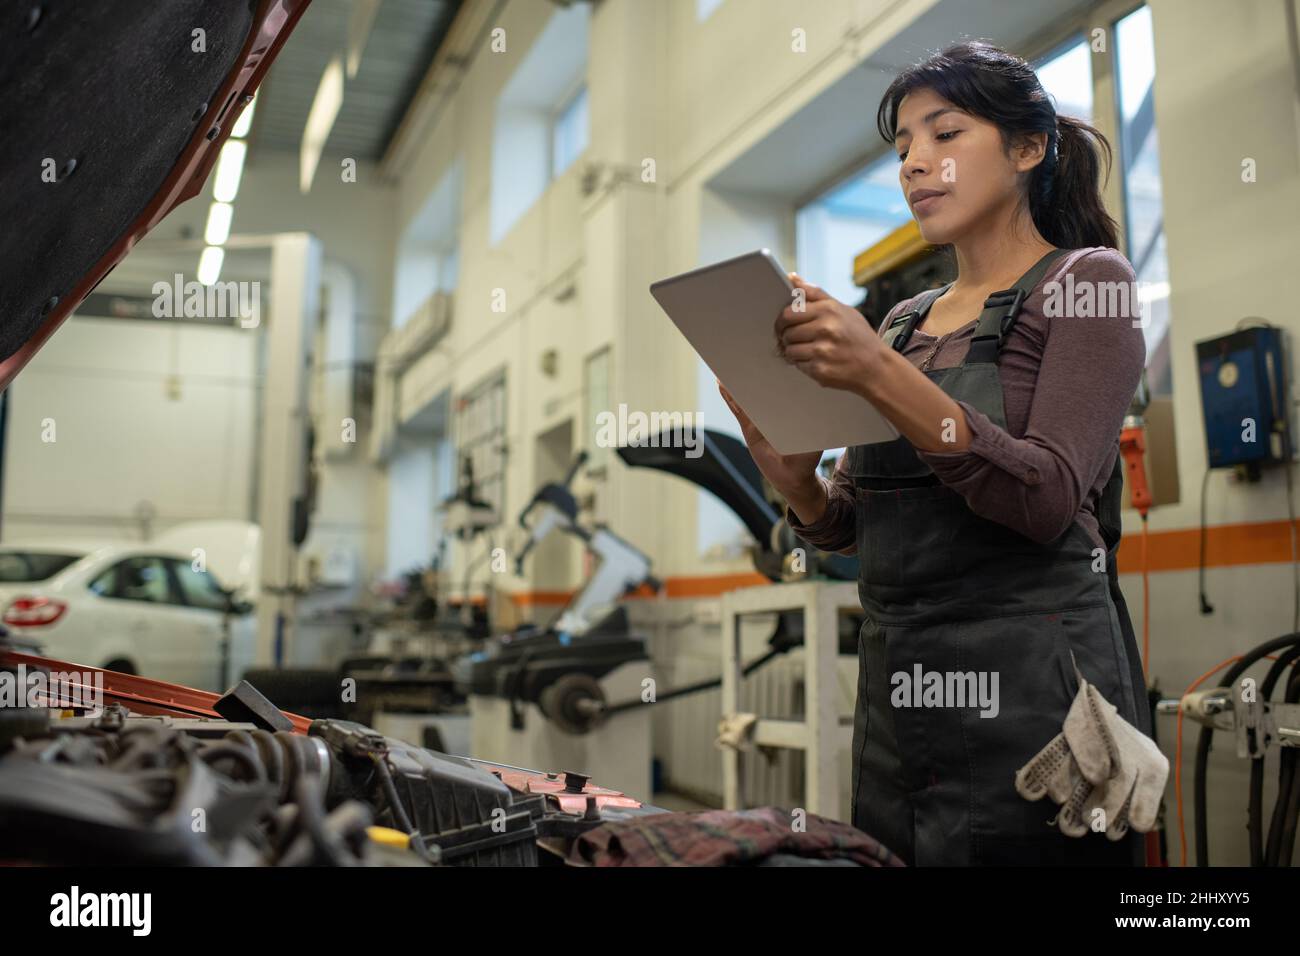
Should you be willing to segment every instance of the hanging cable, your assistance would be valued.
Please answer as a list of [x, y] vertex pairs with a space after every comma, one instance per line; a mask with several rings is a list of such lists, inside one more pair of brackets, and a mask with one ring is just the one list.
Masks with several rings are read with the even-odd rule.
[[1283, 443], [1287, 454], [1287, 460], [1284, 464], [1288, 521], [1291, 549], [1291, 560], [1293, 583], [1293, 612], [1292, 631], [1300, 631], [1300, 557], [1297, 550], [1297, 525], [1294, 498], [1293, 481], [1293, 463], [1290, 458], [1290, 440]]
[[[1180, 707], [1176, 720], [1175, 767], [1175, 794], [1180, 843], [1180, 866], [1187, 866], [1187, 843], [1181, 781], [1182, 759], [1182, 735], [1184, 714]], [[1232, 657], [1222, 662], [1200, 676], [1184, 691], [1184, 697], [1192, 693], [1206, 680], [1242, 658]]]
[[[1265, 851], [1262, 818], [1263, 785], [1265, 770], [1265, 758], [1262, 752], [1259, 756], [1251, 759], [1248, 811], [1248, 833], [1252, 866], [1273, 865], [1269, 859], [1276, 856], [1275, 843], [1281, 837], [1281, 823], [1277, 816], [1278, 809], [1284, 810], [1286, 800], [1281, 791], [1275, 808], [1274, 820], [1269, 829], [1269, 850]], [[1259, 689], [1259, 699], [1261, 703], [1271, 701], [1278, 680], [1300, 659], [1300, 644], [1276, 657]], [[1247, 732], [1254, 743], [1255, 730], [1251, 730]], [[1283, 760], [1284, 771], [1289, 761]]]
[[1207, 536], [1206, 517], [1206, 506], [1208, 481], [1212, 470], [1208, 466], [1202, 480], [1200, 502], [1198, 583], [1201, 615], [1208, 615], [1213, 613], [1214, 609], [1207, 599], [1205, 583], [1206, 561], [1206, 540]]

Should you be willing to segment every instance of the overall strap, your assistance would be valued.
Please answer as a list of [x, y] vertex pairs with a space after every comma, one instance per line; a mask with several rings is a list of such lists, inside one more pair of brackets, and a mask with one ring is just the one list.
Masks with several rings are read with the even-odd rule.
[[1005, 337], [1014, 325], [1024, 301], [1038, 284], [1056, 259], [1065, 254], [1068, 250], [1057, 248], [1047, 253], [1024, 274], [1011, 288], [993, 293], [987, 297], [976, 327], [968, 353], [963, 364], [995, 363]]
[[883, 338], [886, 345], [897, 351], [902, 351], [916, 328], [924, 318], [934, 301], [951, 287], [952, 281], [943, 286], [920, 293], [913, 308], [892, 320]]

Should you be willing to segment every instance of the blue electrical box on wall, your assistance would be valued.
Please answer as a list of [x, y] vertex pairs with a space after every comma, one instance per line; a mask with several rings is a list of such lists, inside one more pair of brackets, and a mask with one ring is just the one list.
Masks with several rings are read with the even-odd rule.
[[1248, 466], [1253, 471], [1262, 465], [1287, 461], [1290, 457], [1289, 400], [1286, 363], [1281, 328], [1267, 326], [1246, 328], [1221, 337], [1196, 343], [1198, 374], [1210, 468]]

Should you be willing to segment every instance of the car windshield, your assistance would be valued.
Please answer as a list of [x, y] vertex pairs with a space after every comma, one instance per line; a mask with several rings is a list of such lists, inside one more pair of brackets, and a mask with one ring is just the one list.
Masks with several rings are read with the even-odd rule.
[[79, 559], [82, 555], [44, 552], [0, 551], [0, 583], [21, 583], [45, 581]]

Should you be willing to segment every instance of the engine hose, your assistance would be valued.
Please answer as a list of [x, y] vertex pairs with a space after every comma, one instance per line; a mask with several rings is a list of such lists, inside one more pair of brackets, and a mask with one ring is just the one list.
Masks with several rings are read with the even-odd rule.
[[[1198, 737], [1194, 778], [1194, 821], [1197, 867], [1208, 867], [1208, 839], [1207, 784], [1208, 761], [1214, 730], [1211, 726], [1203, 726]], [[1300, 632], [1293, 632], [1263, 643], [1240, 657], [1225, 674], [1221, 686], [1234, 687], [1237, 681], [1249, 668], [1275, 651], [1292, 647], [1300, 642]]]
[[417, 832], [398, 796], [395, 785], [384, 755], [380, 753], [373, 753], [371, 757], [378, 773], [381, 785], [395, 820], [401, 830], [408, 835]]
[[373, 822], [373, 815], [366, 805], [356, 800], [347, 800], [332, 811], [326, 816], [324, 824], [327, 831], [359, 860], [363, 858], [368, 840], [367, 829]]
[[274, 734], [261, 729], [252, 731], [239, 730], [228, 733], [225, 739], [247, 748], [256, 754], [262, 766], [266, 781], [277, 786], [277, 800], [282, 803], [290, 799], [291, 786], [286, 767], [287, 756], [284, 747]]
[[[355, 866], [355, 859], [346, 852], [342, 842], [327, 831], [323, 809], [324, 788], [318, 774], [308, 771], [298, 777], [295, 788], [300, 820], [306, 835], [314, 849], [333, 866]], [[284, 865], [304, 865], [314, 861], [300, 859], [306, 853], [301, 837], [284, 857]]]
[[269, 863], [275, 864], [281, 858], [291, 844], [299, 826], [298, 820], [299, 814], [295, 805], [291, 803], [282, 803], [272, 811], [270, 818], [270, 827], [269, 840], [272, 850]]
[[[1247, 825], [1251, 866], [1272, 865], [1267, 861], [1271, 853], [1264, 848], [1263, 813], [1262, 805], [1265, 768], [1265, 755], [1261, 752], [1260, 756], [1251, 758]], [[1261, 702], [1271, 701], [1277, 681], [1300, 655], [1300, 644], [1279, 656], [1271, 665], [1260, 687], [1259, 698]], [[1277, 825], [1276, 820], [1280, 802], [1274, 813], [1275, 819], [1268, 831], [1271, 838]], [[1251, 742], [1255, 744], [1255, 730], [1248, 731]]]
[[[282, 806], [277, 814], [276, 865], [295, 865], [290, 861], [303, 855], [305, 851], [301, 842], [304, 828], [309, 825], [308, 811], [304, 808], [300, 784], [310, 772], [304, 752], [299, 749], [298, 737], [280, 732], [269, 734], [263, 731], [255, 731], [256, 739], [266, 742], [267, 748], [263, 753], [277, 753], [277, 759], [283, 760], [279, 767], [282, 799], [292, 799], [293, 803]], [[319, 799], [323, 799], [323, 787]]]
[[199, 751], [199, 758], [209, 765], [220, 759], [230, 758], [243, 765], [250, 771], [254, 783], [263, 783], [267, 781], [265, 769], [255, 752], [241, 745], [231, 742], [210, 744]]
[[109, 761], [108, 766], [119, 772], [128, 772], [141, 767], [146, 763], [156, 760], [159, 751], [165, 748], [171, 739], [165, 731], [152, 728], [132, 728], [120, 733], [118, 740], [120, 749], [115, 757]]

